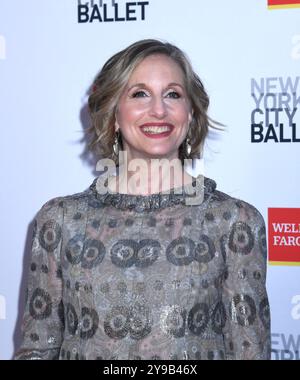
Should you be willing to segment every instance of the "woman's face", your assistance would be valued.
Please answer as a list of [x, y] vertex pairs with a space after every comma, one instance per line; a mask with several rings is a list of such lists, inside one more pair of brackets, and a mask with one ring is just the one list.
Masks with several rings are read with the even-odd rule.
[[172, 159], [178, 157], [178, 149], [185, 138], [192, 118], [192, 113], [191, 106], [186, 91], [184, 83], [184, 75], [178, 64], [170, 58], [164, 55], [155, 54], [144, 59], [134, 70], [121, 96], [117, 107], [116, 116], [116, 130], [120, 128], [123, 141], [123, 145], [128, 155], [128, 159], [139, 158], [165, 158]]

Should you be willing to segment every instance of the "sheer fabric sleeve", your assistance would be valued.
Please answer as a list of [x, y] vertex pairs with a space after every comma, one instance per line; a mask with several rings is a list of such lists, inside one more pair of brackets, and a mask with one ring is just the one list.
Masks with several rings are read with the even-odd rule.
[[268, 298], [266, 288], [266, 267], [267, 257], [266, 234], [265, 221], [257, 209], [245, 202], [237, 202], [238, 207], [236, 211], [237, 216], [231, 226], [226, 241], [226, 265], [227, 269], [225, 279], [223, 291], [223, 300], [226, 312], [226, 321], [224, 330], [224, 336], [227, 359], [246, 360], [266, 360], [270, 359], [271, 350], [270, 347], [270, 314]]
[[39, 360], [44, 359], [57, 359], [59, 355], [64, 329], [64, 324], [62, 296], [62, 274], [60, 264], [60, 254], [62, 239], [63, 209], [63, 201], [59, 198], [54, 198], [43, 205], [37, 214], [34, 223], [30, 261], [26, 294], [26, 303], [22, 323], [22, 342], [14, 356], [14, 359], [35, 359]]

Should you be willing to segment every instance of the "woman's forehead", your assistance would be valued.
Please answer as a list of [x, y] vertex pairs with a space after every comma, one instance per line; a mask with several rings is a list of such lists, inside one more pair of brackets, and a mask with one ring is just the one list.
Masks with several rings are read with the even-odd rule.
[[175, 60], [163, 54], [153, 54], [143, 59], [133, 70], [129, 78], [128, 83], [129, 84], [132, 82], [137, 81], [143, 83], [143, 81], [149, 81], [154, 80], [157, 78], [166, 81], [177, 82], [183, 85], [184, 83], [184, 75], [183, 71], [177, 62], [173, 61]]

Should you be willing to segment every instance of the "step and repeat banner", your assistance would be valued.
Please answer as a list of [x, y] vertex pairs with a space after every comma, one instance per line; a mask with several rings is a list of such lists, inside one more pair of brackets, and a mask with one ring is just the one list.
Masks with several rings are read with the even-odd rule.
[[0, 0], [0, 70], [1, 186], [0, 323], [0, 359], [10, 359], [20, 340], [20, 325], [24, 304], [27, 272], [34, 216], [43, 204], [53, 197], [71, 194], [85, 190], [97, 175], [94, 160], [85, 150], [83, 131], [88, 125], [87, 98], [92, 81], [106, 60], [112, 55], [135, 41], [146, 38], [158, 38], [173, 43], [186, 52], [210, 95], [209, 115], [227, 126], [224, 132], [211, 132], [206, 142], [203, 168], [205, 175], [216, 180], [218, 189], [255, 205], [264, 217], [268, 228], [267, 240], [269, 255], [267, 282], [272, 318], [272, 360], [300, 360], [300, 354], [300, 60], [300, 0], [217, 0], [212, 2], [201, 0], [152, 0], [142, 1], [108, 0], [91, 1], [81, 0], [32, 0], [22, 1]]

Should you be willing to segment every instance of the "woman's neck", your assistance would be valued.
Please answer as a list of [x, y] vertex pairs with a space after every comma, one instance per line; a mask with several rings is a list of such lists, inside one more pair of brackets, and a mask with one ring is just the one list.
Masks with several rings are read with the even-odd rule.
[[192, 183], [193, 177], [185, 171], [179, 159], [172, 160], [164, 159], [160, 160], [156, 159], [150, 160], [129, 161], [128, 165], [120, 165], [118, 175], [109, 178], [108, 187], [114, 192], [137, 195], [148, 195], [160, 192], [166, 192], [173, 188], [178, 188]]

